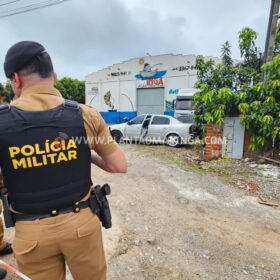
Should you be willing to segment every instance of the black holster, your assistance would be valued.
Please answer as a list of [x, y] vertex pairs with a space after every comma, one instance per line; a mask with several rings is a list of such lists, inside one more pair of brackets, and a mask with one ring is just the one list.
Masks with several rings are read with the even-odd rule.
[[1, 198], [3, 206], [3, 214], [5, 226], [7, 228], [14, 227], [15, 225], [15, 220], [13, 214], [13, 213], [10, 209], [10, 205], [8, 197], [7, 189], [6, 188], [2, 188], [1, 191]]
[[110, 209], [108, 201], [106, 197], [108, 194], [109, 196], [111, 192], [110, 185], [106, 184], [101, 187], [102, 186], [98, 185], [92, 189], [90, 199], [89, 201], [90, 207], [93, 213], [97, 215], [101, 222], [103, 227], [107, 229], [112, 227], [112, 221]]

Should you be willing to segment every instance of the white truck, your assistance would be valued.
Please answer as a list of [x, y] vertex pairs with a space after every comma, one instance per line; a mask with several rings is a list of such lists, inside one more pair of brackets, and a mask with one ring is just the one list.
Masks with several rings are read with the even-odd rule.
[[191, 88], [187, 89], [180, 89], [174, 103], [174, 114], [175, 118], [188, 117], [189, 117], [191, 120], [194, 112], [194, 104], [193, 97], [195, 93], [199, 91], [199, 90], [194, 88]]

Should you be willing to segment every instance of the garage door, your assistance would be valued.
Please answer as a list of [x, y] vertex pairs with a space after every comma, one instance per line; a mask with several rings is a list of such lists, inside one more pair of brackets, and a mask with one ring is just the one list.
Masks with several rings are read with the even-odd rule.
[[143, 114], [163, 114], [164, 112], [164, 88], [152, 88], [150, 89], [138, 89], [137, 92], [137, 113], [138, 115]]

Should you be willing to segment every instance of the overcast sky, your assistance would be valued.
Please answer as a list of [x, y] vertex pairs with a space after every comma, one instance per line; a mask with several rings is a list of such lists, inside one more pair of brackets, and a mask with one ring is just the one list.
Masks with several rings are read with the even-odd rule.
[[[201, 54], [209, 56], [219, 56], [221, 45], [227, 40], [231, 41], [233, 58], [239, 58], [238, 41], [238, 32], [247, 25], [258, 32], [258, 46], [264, 49], [270, 6], [270, 0], [139, 0], [73, 0], [62, 4], [31, 12], [0, 19], [0, 81], [4, 82], [3, 62], [7, 49], [13, 44], [22, 40], [34, 40], [43, 44], [51, 55], [59, 77], [68, 76], [75, 78], [84, 79], [85, 75], [113, 64], [132, 58], [144, 56], [147, 52], [153, 55], [168, 53], [181, 54]], [[12, 0], [0, 0], [0, 12], [21, 6], [44, 1], [45, 0], [21, 0], [14, 4], [1, 6], [2, 3], [10, 2]]]

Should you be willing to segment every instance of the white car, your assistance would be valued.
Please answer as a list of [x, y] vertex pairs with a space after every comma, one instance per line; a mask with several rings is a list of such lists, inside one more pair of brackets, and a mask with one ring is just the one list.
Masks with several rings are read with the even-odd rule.
[[125, 123], [113, 125], [110, 125], [110, 129], [112, 136], [116, 142], [125, 141], [133, 141], [147, 143], [156, 143], [161, 144], [166, 143], [167, 145], [175, 147], [176, 146], [187, 143], [192, 139], [194, 127], [192, 124], [183, 123], [174, 118], [170, 116], [165, 115], [147, 114], [143, 114], [145, 115], [140, 115], [129, 121]]

